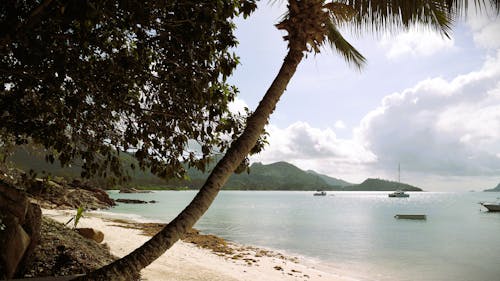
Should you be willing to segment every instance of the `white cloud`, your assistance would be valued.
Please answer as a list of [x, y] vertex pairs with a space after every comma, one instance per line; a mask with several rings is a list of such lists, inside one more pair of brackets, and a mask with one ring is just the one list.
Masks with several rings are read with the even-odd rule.
[[494, 12], [490, 11], [484, 11], [481, 13], [472, 13], [468, 15], [467, 22], [468, 26], [472, 29], [473, 33], [473, 39], [476, 44], [481, 47], [491, 49], [500, 48], [500, 19], [498, 15]]
[[249, 108], [248, 107], [247, 103], [243, 100], [237, 97], [236, 97], [234, 101], [230, 102], [228, 105], [229, 111], [233, 113], [239, 113], [244, 114], [245, 112], [245, 108]]
[[335, 128], [340, 129], [345, 129], [346, 127], [345, 123], [341, 120], [337, 120], [334, 125]]
[[410, 55], [415, 57], [430, 56], [441, 51], [453, 49], [454, 43], [454, 39], [449, 39], [434, 31], [417, 27], [412, 27], [409, 31], [400, 33], [393, 35], [387, 34], [382, 37], [379, 44], [386, 52], [386, 57], [390, 59], [396, 59], [401, 57]]
[[500, 51], [497, 56], [486, 61], [481, 70], [457, 77], [450, 81], [439, 78], [425, 80], [415, 86], [400, 93], [395, 93], [384, 98], [381, 106], [366, 115], [356, 133], [359, 138], [364, 140], [368, 147], [378, 158], [377, 167], [393, 167], [399, 162], [413, 172], [439, 175], [462, 176], [500, 175], [500, 162], [497, 155], [500, 151], [500, 71]]
[[308, 123], [302, 122], [297, 122], [284, 129], [281, 129], [275, 126], [270, 125], [267, 129], [269, 133], [269, 145], [259, 157], [262, 160], [266, 162], [279, 161], [286, 159], [294, 159], [301, 160], [313, 158], [318, 159], [324, 159], [328, 158], [356, 163], [360, 163], [371, 162], [375, 160], [374, 156], [355, 140], [339, 139], [333, 131], [328, 128], [323, 130], [311, 127]]
[[257, 155], [252, 156], [252, 161], [257, 161], [267, 163], [271, 163], [279, 161], [286, 161], [296, 165], [303, 169], [311, 169], [332, 175], [345, 175], [351, 173], [358, 173], [359, 168], [368, 163], [376, 161], [376, 157], [359, 142], [355, 139], [351, 140], [338, 138], [331, 128], [323, 130], [311, 127], [308, 123], [302, 122], [297, 122], [283, 129], [270, 125], [266, 128], [269, 133], [269, 144], [262, 152]]

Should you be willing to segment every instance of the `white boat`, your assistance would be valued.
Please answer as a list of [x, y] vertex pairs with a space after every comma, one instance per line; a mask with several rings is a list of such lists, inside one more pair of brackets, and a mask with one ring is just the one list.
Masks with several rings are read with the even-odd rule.
[[[397, 190], [392, 193], [389, 194], [388, 197], [395, 197], [402, 198], [409, 197], [409, 194], [406, 193], [402, 190]], [[398, 184], [400, 184], [400, 166], [398, 163]]]
[[393, 192], [388, 195], [390, 197], [409, 197], [409, 194], [408, 194], [401, 190], [397, 190]]
[[500, 212], [500, 202], [492, 203], [494, 202], [480, 202], [480, 204], [491, 212]]
[[319, 190], [312, 195], [314, 196], [326, 196], [327, 193], [325, 191], [321, 191]]

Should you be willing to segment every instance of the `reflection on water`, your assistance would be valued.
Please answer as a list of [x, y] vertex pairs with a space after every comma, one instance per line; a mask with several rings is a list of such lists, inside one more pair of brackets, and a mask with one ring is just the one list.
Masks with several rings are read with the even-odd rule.
[[[500, 275], [500, 213], [481, 212], [477, 202], [495, 200], [499, 193], [458, 193], [410, 192], [410, 198], [388, 198], [387, 192], [331, 192], [325, 197], [312, 196], [312, 192], [238, 191], [222, 191], [207, 213], [195, 226], [202, 231], [214, 234], [236, 242], [278, 249], [318, 259], [324, 262], [359, 271], [376, 279], [389, 280], [497, 280]], [[160, 191], [148, 194], [125, 194], [111, 193], [112, 198], [134, 198], [146, 200], [158, 200], [159, 204], [135, 205], [120, 205], [111, 212], [127, 214], [138, 214], [148, 219], [169, 222], [196, 194], [192, 191]], [[427, 214], [427, 221], [400, 220], [394, 219], [394, 215], [399, 213], [405, 214]]]

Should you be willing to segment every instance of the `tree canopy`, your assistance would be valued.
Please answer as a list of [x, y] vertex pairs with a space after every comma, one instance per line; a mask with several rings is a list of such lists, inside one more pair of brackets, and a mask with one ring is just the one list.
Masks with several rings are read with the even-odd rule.
[[[9, 139], [18, 144], [33, 142], [47, 147], [47, 160], [52, 162], [57, 159], [64, 165], [70, 164], [73, 159], [81, 159], [83, 167], [82, 176], [105, 176], [112, 174], [123, 176], [123, 169], [117, 156], [118, 151], [133, 151], [141, 168], [150, 168], [153, 173], [163, 177], [181, 177], [183, 173], [182, 162], [203, 169], [213, 151], [223, 152], [231, 141], [240, 134], [246, 117], [229, 111], [228, 104], [233, 101], [238, 90], [225, 81], [239, 62], [231, 49], [238, 44], [233, 34], [234, 25], [231, 19], [240, 14], [247, 16], [255, 9], [255, 0], [214, 1], [210, 0], [193, 1], [71, 0], [28, 0], [5, 0], [0, 3], [0, 134], [5, 145]], [[189, 150], [188, 141], [198, 142], [201, 152]]]

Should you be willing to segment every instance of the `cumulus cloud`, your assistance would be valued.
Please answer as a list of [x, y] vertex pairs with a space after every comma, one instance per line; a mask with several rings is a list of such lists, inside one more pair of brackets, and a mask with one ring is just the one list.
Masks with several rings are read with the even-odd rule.
[[259, 154], [252, 157], [252, 161], [258, 161], [266, 163], [270, 163], [280, 161], [287, 161], [296, 165], [304, 169], [312, 169], [317, 171], [335, 175], [353, 172], [352, 166], [357, 166], [376, 161], [376, 157], [359, 142], [355, 139], [339, 139], [332, 129], [320, 129], [311, 127], [307, 122], [297, 122], [283, 129], [270, 125], [266, 128], [269, 133], [269, 144], [264, 151]]
[[373, 154], [377, 156], [379, 167], [394, 167], [397, 162], [404, 163], [411, 171], [441, 175], [463, 176], [500, 175], [500, 162], [497, 156], [500, 152], [500, 54], [498, 51], [496, 57], [489, 58], [480, 70], [459, 76], [449, 81], [439, 78], [429, 79], [399, 93], [395, 93], [384, 98], [380, 106], [365, 116], [356, 132], [358, 138], [364, 140]]
[[445, 37], [434, 31], [417, 27], [413, 27], [409, 31], [400, 33], [393, 35], [387, 34], [382, 37], [378, 45], [385, 50], [387, 59], [395, 59], [409, 55], [417, 57], [424, 56], [430, 56], [434, 54], [446, 50], [451, 50], [454, 46], [454, 40]]
[[473, 39], [476, 44], [481, 47], [491, 49], [500, 48], [500, 21], [498, 16], [495, 12], [491, 11], [484, 11], [481, 13], [471, 13], [468, 17], [467, 23], [473, 32]]
[[426, 188], [436, 188], [436, 181], [444, 182], [441, 188], [446, 188], [446, 184], [453, 183], [455, 188], [462, 181], [462, 188], [475, 188], [479, 186], [467, 186], [467, 182], [483, 183], [486, 187], [498, 179], [500, 172], [500, 50], [495, 57], [489, 57], [479, 70], [447, 80], [439, 77], [425, 80], [408, 89], [386, 96], [378, 107], [366, 114], [358, 126], [354, 129], [352, 138], [339, 138], [331, 128], [323, 129], [315, 128], [305, 122], [297, 122], [285, 128], [269, 125], [267, 129], [269, 133], [269, 144], [263, 152], [252, 157], [252, 161], [268, 162], [287, 161], [303, 169], [309, 169], [354, 182], [359, 182], [368, 177], [397, 178], [396, 171], [397, 164], [401, 163], [404, 170], [402, 180]]

